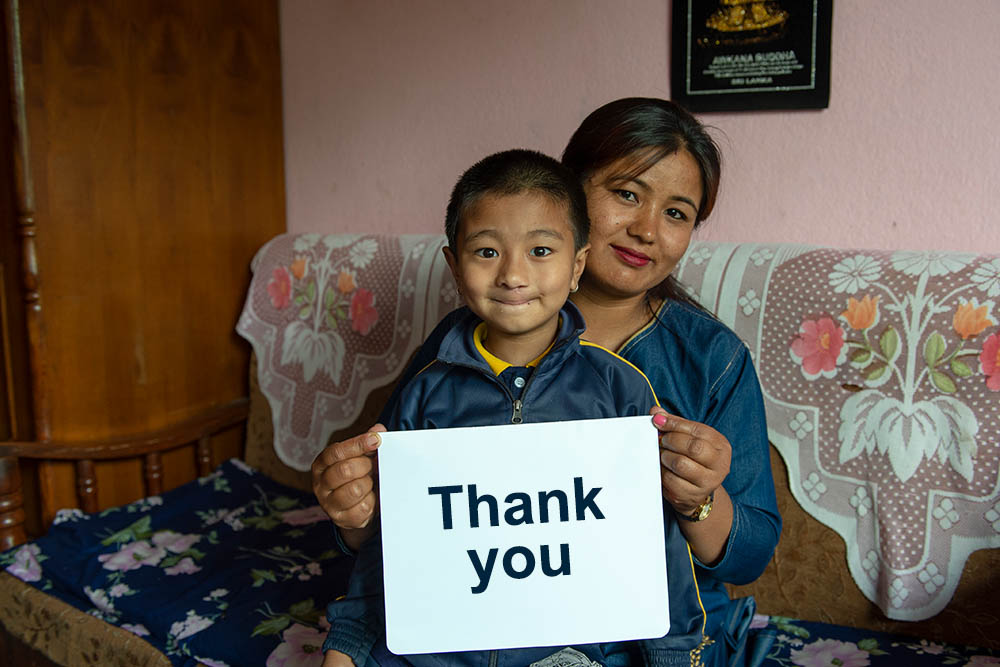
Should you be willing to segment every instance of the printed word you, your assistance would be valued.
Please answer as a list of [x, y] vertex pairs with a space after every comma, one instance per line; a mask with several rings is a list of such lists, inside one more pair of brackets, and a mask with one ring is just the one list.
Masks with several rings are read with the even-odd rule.
[[[590, 517], [600, 520], [606, 518], [595, 500], [602, 487], [591, 487], [586, 493], [582, 477], [574, 477], [572, 494], [559, 489], [537, 491], [534, 495], [524, 492], [511, 492], [504, 497], [502, 519], [507, 525], [516, 526], [554, 521], [567, 522], [573, 517], [576, 521], [583, 521]], [[476, 484], [428, 487], [428, 494], [441, 497], [442, 529], [451, 531], [455, 526], [456, 505], [468, 508], [463, 518], [467, 520], [470, 528], [479, 528], [485, 523], [481, 512], [485, 510], [485, 520], [492, 527], [500, 526], [501, 510], [497, 497], [488, 493], [480, 493]], [[554, 566], [549, 545], [540, 545], [538, 559], [532, 550], [524, 546], [514, 546], [507, 549], [500, 560], [505, 574], [513, 579], [524, 579], [532, 574], [539, 562], [543, 575], [550, 577], [571, 575], [570, 547], [568, 543], [559, 544], [559, 562]], [[476, 549], [466, 551], [479, 581], [469, 588], [473, 594], [481, 594], [488, 588], [501, 549], [494, 547], [489, 550], [484, 561]], [[459, 502], [464, 492], [466, 503]], [[455, 495], [459, 499], [453, 504]]]

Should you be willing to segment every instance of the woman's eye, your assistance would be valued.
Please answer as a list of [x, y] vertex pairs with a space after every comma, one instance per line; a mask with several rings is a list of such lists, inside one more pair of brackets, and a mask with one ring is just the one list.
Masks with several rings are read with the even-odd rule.
[[553, 252], [550, 248], [546, 247], [536, 247], [531, 249], [530, 254], [534, 257], [544, 257], [549, 255]]
[[681, 221], [685, 221], [688, 219], [686, 214], [682, 211], [678, 209], [674, 208], [670, 208], [666, 210], [666, 215], [671, 218]]
[[622, 189], [618, 189], [613, 191], [618, 197], [626, 201], [633, 203], [637, 202], [637, 198], [634, 192]]
[[481, 248], [474, 251], [474, 254], [480, 257], [487, 258], [493, 258], [498, 256], [497, 250], [490, 248]]

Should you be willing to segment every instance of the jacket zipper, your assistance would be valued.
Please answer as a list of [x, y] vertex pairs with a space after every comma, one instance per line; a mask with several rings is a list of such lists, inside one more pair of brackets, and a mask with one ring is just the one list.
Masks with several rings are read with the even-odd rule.
[[[514, 399], [512, 394], [505, 384], [494, 376], [489, 376], [508, 396], [512, 401], [512, 410], [511, 423], [515, 424], [519, 424], [523, 422], [522, 412], [524, 403], [521, 399]], [[526, 393], [537, 373], [537, 366], [529, 376], [521, 392], [523, 397]], [[460, 363], [455, 364], [456, 365], [464, 366], [473, 370], [483, 373], [482, 369], [470, 364]], [[494, 665], [489, 666], [494, 667]]]
[[[513, 399], [511, 423], [515, 424], [519, 424], [523, 422], [522, 412], [523, 406], [523, 401], [520, 399]], [[527, 380], [521, 392], [521, 396], [526, 396], [528, 390], [537, 373], [537, 367], [532, 369], [532, 371]], [[512, 397], [507, 387], [502, 385], [505, 391], [508, 391], [508, 395]]]
[[489, 657], [489, 667], [496, 667], [498, 662], [498, 650], [491, 650]]

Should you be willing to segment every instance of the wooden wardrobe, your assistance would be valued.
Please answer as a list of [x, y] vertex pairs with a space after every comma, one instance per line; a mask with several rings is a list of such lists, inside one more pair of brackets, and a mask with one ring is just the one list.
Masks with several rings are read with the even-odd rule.
[[[250, 348], [233, 332], [249, 281], [249, 264], [258, 247], [285, 228], [278, 1], [274, 0], [5, 0], [0, 121], [9, 131], [0, 134], [0, 307], [3, 335], [0, 350], [0, 441], [40, 444], [43, 449], [89, 448], [124, 439], [163, 439], [177, 425], [246, 397]], [[15, 458], [0, 444], [0, 546], [8, 545], [23, 516], [29, 537], [43, 532], [58, 508], [85, 505], [104, 508], [143, 496], [145, 482], [166, 490], [194, 478], [198, 471], [192, 447], [123, 461], [78, 461]], [[202, 457], [216, 462], [240, 452], [243, 435], [236, 430], [214, 440]]]

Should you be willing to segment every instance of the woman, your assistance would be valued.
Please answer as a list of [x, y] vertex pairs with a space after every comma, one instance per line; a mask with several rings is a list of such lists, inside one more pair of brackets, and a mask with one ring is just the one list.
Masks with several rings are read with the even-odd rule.
[[[763, 405], [758, 380], [745, 345], [730, 331], [691, 300], [671, 275], [690, 243], [692, 232], [712, 212], [719, 186], [720, 158], [717, 146], [700, 123], [676, 104], [659, 99], [630, 98], [608, 103], [588, 116], [570, 139], [561, 159], [583, 182], [591, 221], [591, 249], [578, 291], [571, 297], [588, 322], [584, 338], [617, 352], [645, 372], [665, 409], [653, 409], [653, 422], [660, 431], [662, 496], [677, 515], [696, 560], [697, 576], [707, 620], [701, 657], [707, 665], [743, 664], [747, 627], [753, 612], [752, 600], [730, 601], [723, 583], [745, 584], [758, 578], [773, 554], [781, 528], [770, 467]], [[338, 527], [345, 546], [355, 548], [375, 531], [376, 499], [372, 455], [378, 445], [379, 424], [368, 433], [327, 447], [312, 464], [313, 484], [317, 499]], [[435, 331], [423, 348], [436, 350]], [[422, 368], [422, 351], [410, 368]]]

